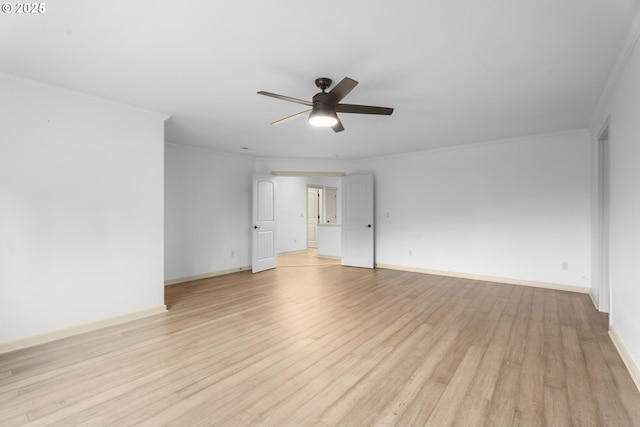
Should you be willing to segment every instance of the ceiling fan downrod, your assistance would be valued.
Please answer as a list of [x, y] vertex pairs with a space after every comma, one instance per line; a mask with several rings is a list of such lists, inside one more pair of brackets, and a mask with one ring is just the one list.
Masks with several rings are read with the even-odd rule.
[[315, 83], [317, 87], [321, 89], [323, 93], [327, 90], [326, 89], [330, 87], [333, 81], [329, 78], [321, 77], [315, 80]]

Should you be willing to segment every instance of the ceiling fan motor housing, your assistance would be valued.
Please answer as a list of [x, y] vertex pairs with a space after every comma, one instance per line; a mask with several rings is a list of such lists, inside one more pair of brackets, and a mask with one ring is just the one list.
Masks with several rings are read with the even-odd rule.
[[331, 109], [332, 107], [327, 103], [325, 99], [328, 94], [328, 93], [323, 92], [319, 92], [313, 96], [312, 103], [313, 101], [313, 109]]
[[324, 91], [331, 86], [332, 82], [331, 78], [321, 77], [315, 80], [315, 81], [316, 86], [322, 90], [322, 92], [326, 92]]

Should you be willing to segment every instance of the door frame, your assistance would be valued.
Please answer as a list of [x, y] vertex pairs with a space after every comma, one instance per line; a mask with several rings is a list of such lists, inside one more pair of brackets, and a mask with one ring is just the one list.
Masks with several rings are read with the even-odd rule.
[[597, 145], [597, 171], [598, 229], [598, 280], [599, 284], [598, 289], [598, 311], [610, 313], [611, 289], [611, 264], [610, 260], [611, 252], [611, 208], [610, 204], [611, 178], [611, 161], [610, 163], [611, 149], [609, 124], [608, 119], [598, 136]]

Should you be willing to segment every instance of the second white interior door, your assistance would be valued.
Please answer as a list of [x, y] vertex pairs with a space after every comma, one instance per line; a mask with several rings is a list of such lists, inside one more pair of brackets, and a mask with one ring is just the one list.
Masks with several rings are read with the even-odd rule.
[[321, 220], [322, 212], [322, 189], [309, 187], [307, 190], [307, 248], [317, 248], [317, 227]]

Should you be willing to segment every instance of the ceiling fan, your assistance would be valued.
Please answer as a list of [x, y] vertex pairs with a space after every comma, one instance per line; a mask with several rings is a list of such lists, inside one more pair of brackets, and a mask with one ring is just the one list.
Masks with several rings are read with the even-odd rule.
[[336, 113], [349, 113], [383, 115], [391, 115], [394, 108], [338, 103], [348, 94], [354, 89], [358, 82], [350, 78], [346, 77], [327, 93], [326, 90], [332, 85], [332, 80], [326, 77], [322, 77], [315, 80], [315, 85], [322, 90], [313, 96], [312, 102], [304, 100], [262, 91], [256, 92], [259, 94], [312, 107], [312, 108], [271, 123], [273, 125], [278, 125], [309, 114], [308, 120], [311, 125], [325, 127], [331, 127], [336, 133], [345, 130]]

